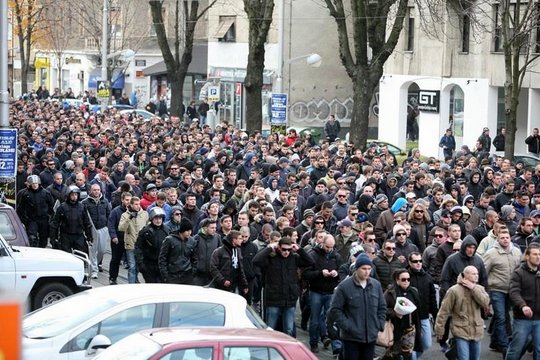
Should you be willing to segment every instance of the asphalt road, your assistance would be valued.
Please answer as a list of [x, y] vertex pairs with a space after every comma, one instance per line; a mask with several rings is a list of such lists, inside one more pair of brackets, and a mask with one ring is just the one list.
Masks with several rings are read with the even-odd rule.
[[[502, 355], [489, 349], [489, 336], [486, 332], [481, 344], [481, 349], [480, 360], [503, 360]], [[109, 286], [108, 275], [110, 256], [110, 251], [107, 252], [103, 261], [103, 267], [104, 271], [99, 274], [97, 279], [92, 280], [92, 286], [96, 287]], [[427, 352], [422, 355], [421, 359], [438, 360], [447, 359], [440, 350], [441, 349], [433, 338], [433, 345]], [[303, 330], [298, 326], [297, 329], [297, 338], [305, 344], [309, 349], [309, 336], [308, 332]], [[320, 351], [317, 355], [320, 360], [329, 360], [334, 358], [330, 349], [326, 350], [320, 345], [319, 347]], [[122, 284], [127, 283], [127, 271], [121, 266], [117, 283]], [[532, 354], [528, 353], [523, 358], [523, 360], [533, 360]], [[376, 354], [380, 356], [383, 352], [383, 348], [377, 348]], [[299, 311], [297, 311], [297, 324], [300, 323], [299, 317], [300, 315]], [[141, 275], [138, 276], [141, 282], [143, 281]]]

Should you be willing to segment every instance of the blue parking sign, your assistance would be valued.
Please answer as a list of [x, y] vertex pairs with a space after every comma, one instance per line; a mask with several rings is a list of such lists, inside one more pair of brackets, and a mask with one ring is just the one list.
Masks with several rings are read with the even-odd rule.
[[272, 93], [271, 102], [271, 124], [287, 124], [288, 117], [288, 113], [287, 109], [288, 105], [288, 94], [284, 93]]
[[0, 129], [0, 177], [16, 177], [17, 148], [17, 129]]

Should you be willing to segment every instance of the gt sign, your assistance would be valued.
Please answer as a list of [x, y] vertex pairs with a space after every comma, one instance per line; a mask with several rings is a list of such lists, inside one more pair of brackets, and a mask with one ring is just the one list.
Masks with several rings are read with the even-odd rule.
[[438, 113], [439, 111], [440, 95], [440, 91], [432, 90], [419, 90], [418, 97], [418, 110], [426, 112], [433, 112]]

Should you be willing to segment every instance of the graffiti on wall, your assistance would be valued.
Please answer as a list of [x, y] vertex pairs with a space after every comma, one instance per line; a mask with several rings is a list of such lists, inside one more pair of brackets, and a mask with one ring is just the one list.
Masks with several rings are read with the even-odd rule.
[[[300, 100], [291, 104], [289, 110], [289, 119], [292, 124], [303, 126], [322, 126], [330, 114], [334, 114], [341, 123], [342, 126], [349, 127], [352, 114], [354, 102], [352, 96], [342, 100], [337, 98], [329, 99], [324, 98], [314, 99], [307, 101]], [[370, 108], [370, 126], [378, 124], [379, 104], [379, 92], [376, 92], [373, 97], [372, 104]]]

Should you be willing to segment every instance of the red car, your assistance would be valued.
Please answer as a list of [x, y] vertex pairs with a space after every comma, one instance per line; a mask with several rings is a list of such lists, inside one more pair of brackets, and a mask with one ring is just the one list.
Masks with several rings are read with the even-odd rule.
[[[270, 330], [254, 329], [208, 328], [162, 328], [142, 331], [127, 337], [111, 346], [99, 354], [95, 359], [153, 359], [170, 359], [189, 360], [193, 359], [210, 360], [243, 360], [247, 359], [270, 360], [317, 360], [316, 356], [299, 341], [282, 333]], [[90, 355], [92, 349], [87, 349]]]

